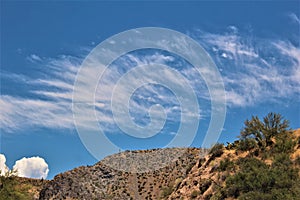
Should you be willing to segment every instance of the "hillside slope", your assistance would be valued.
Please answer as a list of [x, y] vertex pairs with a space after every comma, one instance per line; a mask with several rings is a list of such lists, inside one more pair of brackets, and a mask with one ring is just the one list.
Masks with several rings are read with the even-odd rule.
[[[103, 161], [99, 162], [93, 166], [81, 167], [72, 170], [58, 175], [51, 181], [45, 185], [40, 194], [40, 199], [155, 199], [166, 198], [172, 192], [175, 185], [180, 183], [180, 181], [186, 177], [190, 170], [196, 163], [199, 158], [200, 149], [194, 148], [183, 149], [175, 148], [169, 149], [161, 149], [137, 151], [129, 151], [114, 155], [107, 158]], [[142, 156], [147, 153], [160, 151], [160, 155], [165, 155], [159, 158], [164, 160], [170, 158], [178, 152], [181, 156], [169, 165], [158, 170], [139, 173], [133, 173], [114, 169], [104, 164], [107, 160], [114, 163], [114, 160], [117, 166], [121, 160], [129, 161], [133, 154], [139, 154]], [[142, 168], [155, 161], [160, 164], [156, 157], [152, 157], [152, 161], [145, 162], [143, 163], [138, 161], [136, 167]]]
[[281, 199], [290, 200], [299, 199], [300, 193], [300, 129], [293, 131], [273, 132], [274, 136], [270, 137], [268, 142], [263, 142], [262, 138], [244, 137], [228, 145], [217, 144], [208, 150], [196, 148], [176, 148], [130, 151], [123, 152], [109, 156], [92, 166], [84, 166], [59, 174], [51, 181], [22, 178], [13, 176], [9, 177], [0, 177], [0, 199], [38, 199], [42, 200], [49, 199], [121, 199], [170, 199], [239, 199], [243, 200], [250, 199]]
[[3, 200], [35, 200], [39, 199], [39, 194], [42, 189], [44, 186], [48, 181], [46, 180], [35, 179], [18, 177], [14, 176], [7, 177], [3, 176], [0, 176], [0, 199]]
[[[262, 150], [257, 147], [249, 145], [245, 148], [240, 140], [226, 146], [219, 144], [215, 145], [206, 156], [199, 156], [204, 152], [200, 149], [194, 148], [180, 149], [176, 148], [170, 149], [161, 149], [123, 152], [109, 157], [92, 166], [80, 167], [58, 175], [51, 181], [46, 184], [40, 194], [40, 199], [236, 199], [245, 196], [245, 199], [255, 199], [259, 195], [269, 195], [270, 198], [261, 197], [261, 199], [274, 199], [270, 194], [273, 192], [272, 187], [284, 195], [291, 195], [290, 198], [283, 196], [287, 199], [295, 199], [295, 195], [300, 195], [296, 192], [300, 187], [299, 183], [300, 149], [300, 128], [284, 138], [274, 141], [274, 145]], [[129, 169], [138, 168], [142, 168], [158, 159], [154, 157], [148, 158], [134, 166], [130, 166], [131, 159], [135, 155], [141, 155], [141, 157], [152, 152], [159, 151], [165, 157], [160, 157], [159, 159], [172, 160], [177, 152], [184, 151], [179, 159], [167, 166], [157, 170], [139, 173], [132, 173], [129, 171], [120, 171], [107, 166], [106, 163], [114, 163], [121, 168], [127, 165]], [[272, 189], [264, 190], [257, 194], [253, 194], [256, 197], [246, 198], [254, 191], [248, 191], [247, 187], [259, 188], [263, 185], [266, 185]], [[248, 179], [258, 185], [251, 186], [238, 182], [237, 174], [247, 178], [243, 181], [247, 183]], [[255, 177], [263, 176], [264, 173], [268, 177], [260, 177], [267, 180], [261, 183]], [[122, 159], [129, 161], [130, 163], [122, 162]], [[281, 181], [287, 181], [282, 183], [276, 183]], [[290, 174], [283, 174], [288, 171]], [[263, 174], [258, 173], [260, 170]]]
[[[230, 144], [225, 147], [219, 146], [220, 152], [214, 151], [215, 155], [211, 153], [199, 160], [197, 162], [186, 177], [172, 194], [167, 199], [233, 199], [237, 198], [242, 199], [300, 199], [300, 140], [300, 128], [284, 138], [285, 144], [290, 144], [289, 142], [292, 141], [291, 149], [289, 151], [287, 145], [283, 148], [279, 147], [279, 141], [278, 139], [274, 146], [263, 151], [259, 151], [255, 148], [248, 150], [239, 150], [237, 145], [241, 142], [237, 141], [233, 144]], [[252, 173], [253, 177], [258, 177], [252, 179], [253, 184], [257, 184], [256, 189], [259, 190], [268, 185], [270, 181], [270, 190], [266, 190], [259, 193], [253, 193], [253, 196], [243, 197], [243, 192], [248, 195], [247, 191], [238, 192], [240, 182], [247, 183], [247, 174], [251, 174]], [[282, 194], [282, 198], [278, 198], [275, 196], [271, 196], [271, 190], [280, 189], [284, 188], [285, 186], [287, 190], [279, 190]], [[229, 184], [234, 185], [234, 189], [237, 194], [236, 196], [231, 194], [232, 188]], [[240, 174], [240, 181], [230, 182], [236, 178]], [[269, 179], [264, 182], [259, 183], [260, 179], [264, 178]], [[250, 168], [246, 168], [245, 173], [243, 170], [245, 165], [249, 165]], [[256, 165], [261, 165], [266, 167], [264, 168], [256, 167]], [[265, 177], [259, 177], [265, 172]], [[281, 151], [275, 151], [277, 147]], [[279, 182], [283, 180], [283, 183], [275, 184]], [[259, 196], [262, 192], [265, 196]], [[251, 182], [250, 184], [246, 187], [251, 187]], [[275, 170], [274, 177], [272, 177]]]

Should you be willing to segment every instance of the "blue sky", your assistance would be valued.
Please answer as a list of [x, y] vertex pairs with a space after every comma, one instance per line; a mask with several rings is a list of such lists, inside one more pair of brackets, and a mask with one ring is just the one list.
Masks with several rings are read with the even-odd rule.
[[[237, 137], [245, 119], [255, 115], [262, 117], [271, 111], [280, 113], [290, 120], [292, 128], [300, 128], [300, 92], [299, 1], [275, 2], [226, 1], [154, 2], [119, 1], [107, 2], [103, 1], [95, 2], [39, 2], [35, 1], [21, 2], [1, 1], [1, 99], [0, 103], [1, 137], [0, 153], [5, 155], [7, 167], [12, 168], [16, 160], [26, 157], [38, 156], [44, 158], [49, 167], [48, 179], [56, 174], [81, 165], [91, 165], [97, 161], [88, 151], [82, 143], [75, 128], [72, 112], [72, 91], [76, 75], [84, 59], [99, 43], [116, 34], [130, 29], [142, 27], [159, 27], [171, 29], [188, 35], [200, 44], [209, 54], [215, 63], [223, 79], [226, 94], [227, 108], [225, 123], [219, 139], [220, 142], [233, 141]], [[151, 84], [140, 88], [133, 95], [129, 105], [129, 109], [134, 122], [142, 126], [150, 122], [147, 111], [151, 105], [162, 104], [167, 110], [167, 120], [159, 135], [145, 139], [130, 137], [123, 133], [114, 122], [107, 97], [118, 79], [128, 70], [143, 64], [159, 63], [175, 67], [187, 78], [197, 95], [201, 112], [194, 112], [200, 117], [199, 130], [191, 146], [200, 146], [209, 124], [211, 111], [208, 89], [203, 80], [193, 70], [193, 66], [183, 59], [169, 52], [152, 49], [131, 52], [122, 56], [112, 63], [108, 72], [96, 90], [97, 109], [97, 118], [107, 137], [122, 149], [139, 149], [163, 147], [175, 135], [180, 123], [179, 103], [172, 92], [165, 87]]]

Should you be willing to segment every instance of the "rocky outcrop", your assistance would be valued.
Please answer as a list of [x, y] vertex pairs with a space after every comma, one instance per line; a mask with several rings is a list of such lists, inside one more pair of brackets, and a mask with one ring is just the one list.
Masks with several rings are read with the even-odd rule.
[[[258, 149], [246, 150], [239, 149], [240, 141], [226, 146], [220, 145], [216, 149], [212, 148], [208, 154], [205, 150], [194, 148], [178, 148], [132, 151], [128, 151], [110, 156], [92, 166], [82, 167], [77, 168], [58, 175], [52, 180], [45, 183], [40, 193], [40, 199], [112, 199], [132, 199], [136, 200], [145, 199], [206, 199], [227, 199], [222, 197], [222, 192], [226, 185], [226, 180], [239, 173], [241, 161], [250, 160], [258, 160], [265, 163], [267, 167], [267, 172], [272, 169], [272, 164], [277, 154], [282, 158], [280, 152], [275, 155], [269, 152], [276, 151], [276, 145], [262, 151]], [[285, 143], [288, 145], [293, 144], [293, 149], [286, 154], [290, 160], [290, 168], [300, 170], [300, 128], [291, 135], [292, 143]], [[229, 199], [235, 199], [231, 197]]]
[[[81, 167], [66, 172], [58, 175], [48, 183], [44, 187], [40, 193], [40, 199], [125, 199], [156, 199], [165, 198], [172, 193], [189, 172], [189, 171], [196, 163], [199, 158], [200, 149], [195, 148], [181, 149], [176, 147], [171, 149], [161, 149], [137, 151], [130, 151], [124, 152], [110, 156], [99, 162], [93, 166]], [[158, 164], [165, 166], [159, 169]], [[116, 166], [123, 170], [117, 170]]]

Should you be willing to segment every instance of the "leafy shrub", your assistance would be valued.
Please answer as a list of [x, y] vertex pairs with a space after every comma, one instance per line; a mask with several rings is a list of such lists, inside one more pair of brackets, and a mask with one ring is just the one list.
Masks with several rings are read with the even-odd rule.
[[195, 164], [196, 163], [191, 163], [187, 166], [186, 171], [186, 175], [189, 173]]
[[225, 158], [225, 159], [220, 161], [220, 164], [218, 168], [219, 171], [226, 171], [228, 169], [233, 169], [234, 167], [234, 163], [232, 161], [231, 162], [229, 158]]
[[191, 194], [191, 199], [194, 199], [198, 196], [199, 192], [195, 190], [193, 190]]
[[15, 176], [3, 177], [5, 176], [0, 176], [0, 183], [2, 184], [2, 188], [0, 190], [0, 199], [11, 200], [19, 200], [17, 199], [24, 200], [29, 200], [33, 199], [32, 195], [28, 192], [30, 190], [31, 186], [32, 185], [26, 184], [24, 184], [20, 185]]
[[289, 133], [282, 133], [284, 134], [279, 134], [276, 138], [276, 142], [273, 148], [272, 147], [272, 152], [275, 153], [290, 153], [294, 151], [294, 148], [296, 144], [295, 140], [294, 142], [293, 140]]
[[201, 182], [200, 183], [199, 189], [201, 194], [202, 194], [209, 188], [212, 183], [213, 182], [209, 179], [206, 179]]
[[272, 200], [272, 196], [271, 194], [267, 194], [256, 191], [252, 191], [247, 193], [241, 195], [241, 196], [238, 197], [239, 200], [248, 200], [252, 199], [267, 200]]
[[237, 150], [244, 151], [249, 151], [257, 147], [257, 145], [256, 141], [252, 138], [246, 138], [241, 140], [240, 140], [238, 145], [237, 146]]
[[263, 149], [273, 144], [272, 138], [278, 135], [279, 134], [287, 133], [289, 128], [289, 121], [283, 119], [283, 117], [279, 114], [270, 112], [266, 117], [264, 117], [262, 121], [256, 116], [253, 116], [251, 120], [246, 120], [244, 124], [245, 124], [245, 126], [241, 132], [241, 137], [244, 138], [254, 138], [261, 149]]
[[251, 160], [250, 160], [245, 161], [250, 163], [243, 163], [245, 164], [241, 171], [234, 175], [226, 179], [226, 189], [225, 193], [230, 197], [234, 197], [236, 198], [242, 194], [242, 193], [246, 193], [252, 191], [257, 191], [264, 192], [265, 188], [271, 187], [272, 180], [270, 180], [271, 178], [267, 172], [266, 174], [266, 168], [268, 167], [263, 164], [265, 163], [260, 163], [258, 159], [257, 161]]
[[273, 164], [271, 166], [267, 165], [262, 161], [255, 158], [245, 158], [239, 159], [237, 163], [240, 167], [240, 171], [234, 175], [227, 178], [226, 181], [226, 186], [223, 190], [225, 197], [232, 197], [240, 199], [296, 199], [300, 192], [299, 180], [298, 171], [290, 166], [291, 162], [288, 155], [283, 153], [275, 156]]
[[164, 198], [168, 197], [173, 191], [173, 187], [171, 186], [167, 187], [164, 187], [162, 190], [161, 197]]
[[210, 154], [212, 159], [217, 158], [215, 157], [219, 157], [223, 154], [224, 150], [224, 145], [219, 143], [217, 143], [210, 149], [209, 154]]
[[275, 167], [279, 167], [290, 168], [292, 163], [292, 161], [290, 159], [289, 154], [283, 153], [279, 153], [281, 154], [275, 154], [274, 156], [274, 160], [272, 166]]

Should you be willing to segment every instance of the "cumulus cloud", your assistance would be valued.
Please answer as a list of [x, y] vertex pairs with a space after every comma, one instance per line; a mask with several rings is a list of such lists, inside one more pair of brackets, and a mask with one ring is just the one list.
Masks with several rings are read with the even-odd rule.
[[[14, 167], [13, 165], [13, 170], [17, 170], [17, 176], [31, 178], [46, 178], [48, 174], [49, 170], [48, 165], [44, 159], [40, 157], [36, 156], [38, 157], [33, 157], [27, 158], [25, 157], [21, 159], [16, 161]], [[5, 175], [5, 173], [9, 171], [9, 169], [6, 165], [6, 158], [4, 154], [0, 154], [0, 171], [1, 171], [0, 175]]]
[[0, 155], [0, 175], [4, 175], [8, 170], [9, 172], [9, 169], [6, 165], [6, 159], [5, 155], [1, 154]]
[[47, 176], [49, 171], [48, 165], [43, 158], [37, 157], [33, 157], [27, 158], [25, 157], [21, 159], [16, 161], [14, 166], [13, 167], [14, 170], [17, 170], [17, 175], [21, 177], [36, 178], [44, 178], [44, 180]]

